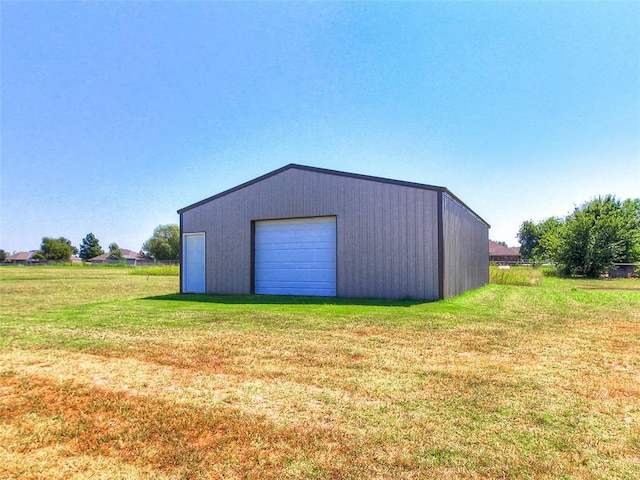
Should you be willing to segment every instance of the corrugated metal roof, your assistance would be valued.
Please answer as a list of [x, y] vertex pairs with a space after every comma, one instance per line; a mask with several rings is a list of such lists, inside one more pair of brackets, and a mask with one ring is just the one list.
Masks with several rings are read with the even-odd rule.
[[295, 169], [330, 175], [333, 175], [369, 181], [396, 185], [408, 187], [441, 192], [445, 192], [468, 210], [490, 229], [490, 225], [456, 196], [446, 188], [444, 187], [386, 178], [346, 172], [295, 164], [289, 164], [285, 166], [266, 174], [232, 188], [210, 197], [176, 211], [180, 214], [229, 194], [247, 187], [281, 173], [290, 169]]

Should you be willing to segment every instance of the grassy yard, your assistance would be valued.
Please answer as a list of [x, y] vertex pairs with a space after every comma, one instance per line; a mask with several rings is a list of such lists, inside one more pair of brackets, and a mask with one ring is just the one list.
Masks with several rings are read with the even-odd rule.
[[640, 280], [571, 280], [540, 276], [521, 286], [494, 284], [451, 300], [431, 303], [357, 301], [276, 297], [218, 297], [177, 295], [177, 276], [131, 275], [129, 269], [87, 268], [0, 268], [0, 479], [179, 479], [288, 479], [557, 478], [640, 479]]

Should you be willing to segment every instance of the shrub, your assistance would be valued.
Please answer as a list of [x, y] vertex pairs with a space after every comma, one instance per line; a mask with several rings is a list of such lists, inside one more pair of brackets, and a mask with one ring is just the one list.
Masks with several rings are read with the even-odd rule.
[[550, 266], [544, 266], [541, 268], [542, 274], [545, 277], [559, 277], [560, 273], [556, 267]]
[[489, 270], [490, 276], [490, 283], [495, 284], [508, 285], [531, 286], [538, 284], [541, 275], [541, 271], [531, 267], [520, 267], [502, 268], [492, 265]]

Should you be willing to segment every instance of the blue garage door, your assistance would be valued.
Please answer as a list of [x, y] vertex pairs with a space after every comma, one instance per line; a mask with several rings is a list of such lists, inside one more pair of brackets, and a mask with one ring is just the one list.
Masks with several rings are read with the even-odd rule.
[[270, 294], [330, 296], [336, 296], [336, 217], [325, 217], [303, 218], [281, 220], [259, 221], [255, 223], [255, 294]]

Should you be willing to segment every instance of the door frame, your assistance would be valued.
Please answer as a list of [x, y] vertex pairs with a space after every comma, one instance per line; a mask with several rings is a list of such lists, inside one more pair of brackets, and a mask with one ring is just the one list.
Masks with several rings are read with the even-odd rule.
[[334, 286], [335, 284], [335, 293], [326, 297], [337, 297], [339, 289], [338, 284], [338, 219], [336, 214], [331, 214], [327, 215], [319, 215], [296, 217], [286, 217], [266, 218], [256, 219], [251, 221], [251, 235], [250, 286], [250, 294], [256, 294], [256, 232], [257, 224], [264, 222], [293, 221], [300, 220], [327, 219], [332, 218], [334, 223], [333, 231], [335, 235], [334, 239], [335, 243], [334, 247], [335, 275]]
[[[181, 275], [181, 293], [206, 293], [206, 278], [207, 274], [206, 269], [206, 232], [190, 232], [182, 234], [182, 262]], [[188, 274], [187, 270], [188, 256], [187, 237], [202, 237], [203, 244], [202, 255], [203, 282], [202, 291], [187, 291], [186, 285], [187, 285]]]

